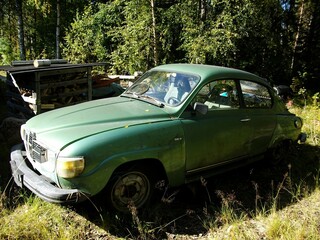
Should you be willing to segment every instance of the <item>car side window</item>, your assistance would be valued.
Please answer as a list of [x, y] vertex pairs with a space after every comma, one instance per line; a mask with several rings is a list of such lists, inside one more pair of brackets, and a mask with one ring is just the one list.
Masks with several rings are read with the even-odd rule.
[[272, 106], [272, 100], [269, 90], [268, 92], [268, 88], [258, 83], [253, 82], [249, 81], [241, 80], [240, 83], [243, 98], [245, 107], [248, 108], [271, 108]]
[[239, 101], [238, 94], [235, 81], [233, 80], [217, 80], [209, 83], [204, 86], [198, 93], [196, 97], [196, 101], [199, 102], [206, 104], [208, 106], [209, 110], [224, 109], [232, 109], [239, 108], [240, 106]]

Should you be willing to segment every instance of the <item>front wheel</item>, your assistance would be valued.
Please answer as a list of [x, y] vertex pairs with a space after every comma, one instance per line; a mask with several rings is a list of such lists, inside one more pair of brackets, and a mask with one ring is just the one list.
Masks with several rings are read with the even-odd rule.
[[109, 184], [108, 191], [107, 190], [108, 198], [108, 202], [112, 208], [118, 211], [125, 213], [129, 212], [128, 206], [131, 205], [138, 209], [144, 206], [149, 202], [152, 192], [154, 185], [154, 181], [152, 175], [146, 170], [142, 167], [132, 167], [132, 168], [125, 170], [115, 172]]

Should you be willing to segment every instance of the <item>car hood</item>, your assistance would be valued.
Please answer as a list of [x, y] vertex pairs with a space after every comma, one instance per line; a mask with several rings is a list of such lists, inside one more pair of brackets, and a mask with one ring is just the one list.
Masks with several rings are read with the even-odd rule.
[[88, 102], [68, 107], [66, 107], [40, 114], [32, 118], [27, 122], [26, 127], [28, 130], [36, 134], [37, 141], [56, 150], [60, 150], [65, 146], [73, 142], [86, 137], [103, 132], [118, 128], [126, 128], [134, 125], [167, 120], [169, 119], [169, 114], [159, 107], [139, 100], [121, 97], [116, 97], [97, 100]]

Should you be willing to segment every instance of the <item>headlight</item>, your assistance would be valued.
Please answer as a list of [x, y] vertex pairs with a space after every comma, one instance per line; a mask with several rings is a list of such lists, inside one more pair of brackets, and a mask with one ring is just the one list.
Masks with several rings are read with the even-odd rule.
[[85, 162], [84, 157], [59, 157], [57, 160], [57, 164], [56, 169], [58, 176], [65, 178], [72, 178], [77, 176], [81, 174], [84, 168], [84, 166]]
[[20, 135], [22, 140], [25, 141], [26, 139], [26, 135], [25, 124], [23, 124], [22, 126], [21, 124], [20, 131]]

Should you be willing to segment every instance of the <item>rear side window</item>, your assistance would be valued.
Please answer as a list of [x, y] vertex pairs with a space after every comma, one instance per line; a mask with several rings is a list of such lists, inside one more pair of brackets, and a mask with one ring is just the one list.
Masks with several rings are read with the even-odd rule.
[[241, 80], [240, 83], [241, 88], [245, 107], [248, 108], [271, 108], [272, 106], [272, 100], [269, 90], [268, 92], [268, 88], [258, 83], [253, 82], [249, 81]]

